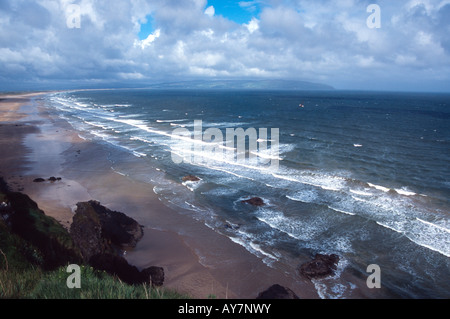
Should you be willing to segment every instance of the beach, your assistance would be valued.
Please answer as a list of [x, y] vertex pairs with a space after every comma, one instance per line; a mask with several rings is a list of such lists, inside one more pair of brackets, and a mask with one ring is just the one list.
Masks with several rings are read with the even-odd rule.
[[[0, 173], [14, 191], [20, 191], [30, 196], [46, 214], [54, 218], [66, 228], [70, 226], [76, 202], [96, 200], [110, 209], [125, 213], [144, 226], [144, 236], [135, 249], [124, 252], [129, 263], [141, 269], [153, 265], [163, 267], [165, 272], [165, 286], [197, 298], [236, 298], [249, 299], [256, 298], [259, 293], [276, 283], [290, 288], [301, 298], [319, 298], [312, 282], [300, 277], [295, 281], [281, 271], [270, 267], [239, 245], [200, 222], [165, 205], [156, 195], [151, 183], [138, 181], [116, 171], [113, 164], [133, 166], [133, 159], [128, 160], [129, 155], [124, 153], [122, 163], [111, 162], [109, 146], [84, 139], [69, 123], [59, 117], [55, 110], [48, 108], [42, 98], [47, 93], [33, 94], [5, 95], [0, 98], [0, 146], [3, 154], [0, 160]], [[37, 178], [45, 178], [45, 182], [40, 183], [32, 182]], [[47, 181], [52, 176], [61, 179], [54, 182]]]
[[[438, 279], [448, 277], [449, 251], [448, 228], [448, 184], [445, 179], [448, 136], [445, 114], [447, 96], [425, 94], [419, 98], [410, 94], [377, 94], [345, 92], [313, 92], [125, 90], [89, 90], [10, 95], [1, 97], [0, 104], [0, 174], [12, 189], [29, 195], [44, 212], [69, 230], [77, 203], [93, 200], [112, 210], [122, 212], [143, 225], [144, 235], [135, 248], [125, 251], [124, 258], [140, 270], [153, 266], [163, 267], [165, 274], [164, 286], [195, 298], [221, 298], [253, 299], [276, 283], [291, 290], [300, 298], [313, 299], [441, 298], [448, 295], [448, 283]], [[278, 166], [266, 170], [255, 162], [235, 161], [219, 156], [212, 162], [192, 161], [189, 151], [181, 164], [172, 159], [173, 152], [189, 149], [186, 137], [194, 130], [197, 119], [202, 119], [203, 129], [224, 130], [230, 128], [280, 128]], [[381, 289], [371, 289], [367, 283], [369, 265], [378, 265], [381, 270]], [[321, 265], [338, 258], [327, 267], [330, 272], [309, 275], [308, 265]], [[206, 148], [190, 149], [194, 159], [211, 157]], [[264, 148], [257, 151], [263, 158], [270, 158], [270, 153]], [[298, 108], [298, 100], [304, 99], [310, 107]], [[273, 138], [260, 136], [257, 143], [263, 143]], [[186, 136], [173, 134], [180, 127]], [[430, 109], [420, 109], [426, 102]]]

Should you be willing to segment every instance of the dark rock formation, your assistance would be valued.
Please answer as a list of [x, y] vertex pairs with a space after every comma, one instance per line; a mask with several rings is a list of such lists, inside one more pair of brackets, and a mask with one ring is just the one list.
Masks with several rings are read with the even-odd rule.
[[151, 284], [154, 286], [162, 286], [164, 281], [164, 270], [160, 267], [153, 266], [140, 271], [134, 266], [130, 265], [123, 257], [116, 255], [107, 253], [103, 254], [97, 254], [92, 256], [89, 261], [89, 264], [93, 267], [98, 270], [104, 271], [111, 275], [116, 276], [121, 280], [128, 284], [134, 285], [146, 283]]
[[120, 212], [112, 211], [95, 201], [78, 203], [70, 230], [73, 240], [80, 248], [84, 260], [93, 267], [98, 270], [102, 270], [112, 275], [116, 276], [121, 280], [129, 284], [134, 284], [151, 283], [155, 286], [159, 286], [163, 285], [164, 279], [164, 270], [160, 267], [153, 266], [140, 271], [134, 266], [130, 265], [125, 258], [120, 255], [122, 250], [135, 247], [138, 241], [142, 238], [143, 234], [142, 226], [133, 219]]
[[241, 224], [237, 224], [227, 221], [225, 221], [223, 225], [224, 228], [228, 230], [237, 230], [243, 225]]
[[141, 272], [144, 277], [145, 282], [149, 283], [150, 281], [153, 286], [162, 286], [165, 278], [164, 270], [162, 267], [152, 266], [142, 270]]
[[188, 176], [184, 176], [182, 179], [182, 181], [194, 181], [192, 182], [200, 181], [200, 178], [196, 177], [198, 176], [190, 175], [186, 175]]
[[256, 299], [299, 299], [299, 298], [291, 289], [275, 284], [270, 287], [266, 290], [262, 292], [258, 295]]
[[89, 264], [96, 269], [105, 271], [110, 274], [119, 278], [123, 281], [129, 284], [139, 284], [145, 281], [142, 274], [140, 272], [135, 266], [130, 265], [123, 257], [107, 253], [102, 254], [97, 254], [92, 256], [89, 261]]
[[[104, 253], [113, 253], [115, 252], [109, 241], [102, 237], [102, 227], [98, 216], [94, 209], [88, 209], [83, 204], [79, 203], [77, 205], [77, 211], [73, 218], [73, 221], [70, 228], [70, 233], [74, 241], [80, 249], [84, 260], [88, 262], [93, 255]], [[80, 205], [83, 209], [79, 209]]]
[[337, 265], [339, 261], [339, 256], [332, 254], [330, 255], [316, 254], [315, 258], [311, 261], [300, 265], [299, 270], [299, 274], [309, 279], [322, 278], [334, 275], [334, 271], [337, 269]]
[[[19, 269], [25, 269], [29, 264], [38, 266], [45, 270], [53, 270], [58, 267], [70, 264], [89, 264], [97, 270], [103, 270], [129, 284], [135, 284], [150, 283], [155, 286], [163, 286], [164, 278], [164, 268], [153, 266], [140, 271], [136, 267], [129, 264], [126, 259], [118, 252], [125, 247], [134, 247], [143, 235], [142, 226], [132, 219], [121, 213], [112, 211], [93, 201], [77, 204], [77, 209], [71, 226], [70, 233], [54, 219], [46, 215], [39, 209], [37, 204], [24, 194], [10, 191], [8, 186], [0, 176], [0, 241], [2, 250], [9, 256], [10, 265], [18, 266]], [[5, 267], [2, 259], [0, 263], [0, 268]]]
[[94, 255], [108, 253], [112, 254], [122, 249], [134, 248], [143, 235], [142, 227], [136, 221], [122, 213], [109, 210], [98, 202], [94, 201], [78, 203], [70, 230], [72, 237], [81, 250], [84, 259], [87, 261]]
[[237, 225], [226, 222], [224, 225], [225, 230], [226, 229], [233, 230], [238, 230], [240, 227], [240, 225]]
[[[62, 180], [62, 178], [61, 177], [57, 177], [51, 176], [53, 177], [48, 178], [48, 181], [53, 182]], [[33, 182], [40, 183], [45, 182], [46, 180], [42, 178], [37, 178], [33, 180]]]
[[263, 206], [265, 205], [264, 201], [261, 198], [257, 197], [253, 197], [247, 200], [242, 200], [243, 203], [247, 203], [252, 205], [255, 206]]

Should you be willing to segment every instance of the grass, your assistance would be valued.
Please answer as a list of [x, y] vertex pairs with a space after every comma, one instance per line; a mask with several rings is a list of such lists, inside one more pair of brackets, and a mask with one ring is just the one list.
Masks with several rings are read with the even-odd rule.
[[187, 299], [190, 297], [165, 288], [155, 288], [148, 284], [136, 285], [129, 285], [122, 282], [118, 279], [103, 272], [100, 272], [88, 266], [81, 266], [81, 288], [67, 288], [67, 278], [72, 274], [66, 272], [66, 267], [61, 267], [53, 272], [44, 272], [39, 268], [22, 271], [0, 270], [0, 298], [7, 299]]
[[5, 299], [18, 299], [27, 298], [32, 292], [37, 284], [41, 279], [43, 274], [40, 268], [34, 269], [29, 269], [21, 271], [10, 270], [0, 270], [0, 298]]
[[67, 279], [70, 274], [66, 272], [66, 268], [62, 267], [55, 271], [45, 274], [32, 291], [29, 296], [30, 298], [45, 299], [185, 299], [189, 297], [164, 288], [155, 288], [148, 284], [136, 285], [129, 285], [122, 282], [118, 279], [104, 272], [98, 271], [88, 266], [80, 266], [81, 288], [75, 288], [71, 289], [66, 286]]
[[8, 219], [11, 231], [22, 239], [38, 249], [35, 251], [40, 251], [43, 262], [42, 266], [49, 270], [56, 267], [63, 265], [66, 261], [73, 260], [81, 261], [81, 257], [68, 232], [53, 218], [45, 215], [43, 211], [38, 208], [36, 203], [31, 200], [28, 196], [20, 193], [10, 192], [6, 194], [11, 205], [11, 209], [14, 213]]

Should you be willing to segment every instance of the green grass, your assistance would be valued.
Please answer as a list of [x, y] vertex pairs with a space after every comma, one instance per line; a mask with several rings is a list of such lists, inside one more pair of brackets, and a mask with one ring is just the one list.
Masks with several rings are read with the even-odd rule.
[[0, 270], [0, 298], [7, 299], [189, 299], [189, 296], [164, 288], [156, 288], [146, 284], [138, 285], [129, 285], [122, 282], [118, 279], [106, 273], [98, 271], [88, 266], [81, 266], [81, 288], [67, 288], [67, 278], [72, 274], [66, 272], [66, 267], [61, 267], [57, 270], [50, 272], [43, 272], [40, 268], [25, 270], [27, 271]]
[[11, 211], [14, 212], [9, 219], [11, 225], [11, 232], [17, 235], [27, 242], [38, 248], [43, 258], [43, 267], [50, 270], [62, 265], [67, 261], [75, 260], [80, 263], [81, 257], [77, 248], [74, 244], [68, 232], [53, 218], [45, 215], [43, 211], [38, 208], [36, 203], [31, 200], [27, 195], [15, 192], [11, 192], [6, 194], [11, 205]]
[[66, 268], [62, 267], [55, 271], [45, 274], [29, 296], [30, 298], [45, 299], [185, 299], [189, 297], [164, 288], [155, 288], [150, 285], [145, 284], [139, 285], [128, 285], [113, 277], [104, 272], [100, 272], [88, 266], [81, 266], [81, 288], [68, 288], [66, 282], [71, 273], [66, 273]]
[[30, 243], [24, 240], [19, 236], [11, 232], [3, 220], [0, 217], [0, 269], [8, 269], [27, 270], [35, 266], [39, 266], [43, 264], [43, 258], [39, 250]]
[[40, 268], [32, 269], [31, 268], [26, 270], [20, 271], [4, 270], [0, 270], [0, 298], [5, 299], [18, 299], [27, 298], [32, 292], [39, 281], [42, 277], [42, 272]]

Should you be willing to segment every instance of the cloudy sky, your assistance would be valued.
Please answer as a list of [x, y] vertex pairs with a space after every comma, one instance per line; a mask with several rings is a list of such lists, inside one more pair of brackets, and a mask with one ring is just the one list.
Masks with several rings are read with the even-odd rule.
[[[328, 84], [340, 89], [406, 90], [413, 91], [450, 91], [450, 0], [255, 0], [243, 1], [209, 0], [0, 0], [0, 89], [25, 88], [33, 84], [48, 86], [103, 87], [201, 79], [294, 79]], [[370, 4], [378, 4], [380, 21], [374, 11], [367, 11]]]

